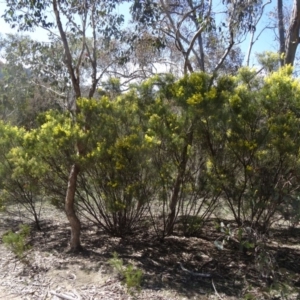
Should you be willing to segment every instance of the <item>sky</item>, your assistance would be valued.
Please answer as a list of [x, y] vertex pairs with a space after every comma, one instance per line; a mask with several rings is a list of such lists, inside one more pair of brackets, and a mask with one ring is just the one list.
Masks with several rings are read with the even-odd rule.
[[[252, 54], [250, 62], [250, 66], [254, 66], [257, 64], [254, 53], [260, 53], [264, 51], [277, 51], [277, 44], [275, 40], [274, 34], [272, 30], [268, 29], [263, 31], [259, 38], [255, 43], [253, 47]], [[272, 0], [272, 4], [265, 6], [265, 17], [261, 19], [256, 29], [256, 35], [266, 26], [270, 25], [270, 20], [267, 16], [269, 12], [276, 12], [276, 1]], [[42, 29], [38, 29], [32, 33], [27, 33], [33, 38], [37, 40], [46, 42], [48, 40], [46, 32]], [[5, 22], [1, 16], [0, 20], [0, 34], [10, 33], [17, 34], [17, 30], [11, 29], [9, 25]], [[243, 53], [247, 52], [249, 45], [250, 36], [248, 34], [248, 38], [240, 45]], [[3, 14], [6, 6], [4, 0], [0, 0], [0, 16], [4, 15]], [[291, 5], [292, 0], [285, 0], [285, 5]], [[125, 18], [129, 19], [129, 15], [125, 13]], [[126, 12], [126, 9], [120, 8], [123, 10]]]
[[[272, 0], [272, 3], [265, 6], [264, 13], [264, 17], [262, 17], [256, 29], [255, 36], [256, 38], [259, 34], [259, 38], [255, 42], [252, 49], [252, 56], [250, 60], [250, 66], [254, 65], [256, 64], [255, 53], [261, 53], [265, 51], [271, 51], [275, 52], [278, 51], [278, 42], [275, 40], [274, 29], [264, 29], [267, 27], [271, 27], [275, 21], [268, 17], [271, 12], [274, 13], [276, 12], [276, 1]], [[248, 36], [244, 43], [240, 45], [243, 53], [247, 53], [249, 47], [250, 41], [250, 36], [248, 33]], [[287, 5], [290, 0], [285, 0], [285, 4]], [[267, 3], [267, 0], [263, 1]], [[277, 35], [277, 30], [276, 33]]]
[[[3, 15], [6, 8], [6, 2], [2, 0], [0, 0], [0, 33], [3, 34], [8, 34], [6, 33], [14, 34], [18, 34], [17, 30], [16, 29], [12, 29], [9, 24], [6, 23], [2, 16]], [[47, 33], [44, 29], [38, 28], [33, 32], [26, 32], [25, 34], [30, 36], [35, 39], [42, 42], [47, 42], [48, 40]], [[123, 9], [126, 13], [126, 10], [129, 10], [129, 6], [126, 2], [121, 8], [118, 8], [118, 12], [122, 11]], [[125, 14], [125, 22], [127, 22], [129, 18], [129, 14]], [[48, 20], [50, 20], [51, 16], [50, 17], [49, 15]], [[52, 18], [54, 18], [53, 15]]]
[[[10, 27], [10, 25], [5, 22], [2, 16], [4, 13], [6, 6], [5, 1], [1, 0], [0, 1], [0, 33], [3, 34], [8, 34], [6, 33], [13, 34], [18, 34], [17, 30]], [[31, 33], [25, 33], [27, 34], [31, 36], [31, 37], [40, 41], [47, 41], [47, 35], [43, 29], [37, 29], [35, 32]]]

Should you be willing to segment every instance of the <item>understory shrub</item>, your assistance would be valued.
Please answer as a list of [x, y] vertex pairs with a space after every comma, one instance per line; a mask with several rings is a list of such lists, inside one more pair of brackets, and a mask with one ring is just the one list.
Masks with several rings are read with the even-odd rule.
[[[122, 236], [142, 228], [141, 221], [145, 217], [151, 220], [157, 234], [161, 239], [179, 229], [186, 235], [197, 234], [206, 220], [214, 213], [217, 207], [226, 207], [239, 226], [245, 225], [266, 231], [275, 220], [283, 216], [291, 218], [295, 223], [299, 219], [298, 198], [298, 180], [300, 173], [299, 154], [300, 144], [300, 84], [292, 75], [292, 68], [286, 67], [263, 78], [250, 69], [241, 69], [237, 76], [222, 76], [213, 82], [208, 74], [195, 73], [178, 80], [169, 75], [156, 76], [143, 83], [132, 86], [129, 92], [122, 94], [118, 91], [104, 95], [99, 99], [78, 99], [78, 114], [75, 121], [68, 112], [49, 111], [40, 115], [37, 121], [38, 128], [27, 130], [1, 123], [0, 129], [3, 134], [0, 166], [1, 184], [1, 198], [15, 199], [29, 209], [39, 224], [35, 201], [50, 201], [59, 207], [63, 207], [69, 171], [74, 162], [81, 168], [77, 178], [76, 208], [83, 221], [89, 221], [113, 235]], [[80, 155], [75, 151], [74, 144], [84, 149]]]
[[[238, 225], [248, 222], [253, 226], [267, 230], [272, 223], [282, 211], [283, 207], [287, 209], [292, 205], [293, 199], [297, 196], [299, 187], [297, 183], [297, 179], [299, 172], [299, 141], [300, 117], [298, 112], [300, 108], [299, 88], [299, 82], [291, 77], [291, 67], [286, 67], [259, 81], [251, 81], [254, 75], [247, 69], [240, 70], [240, 75], [236, 78], [222, 78], [219, 85], [220, 109], [211, 115], [207, 117], [208, 127], [207, 133], [209, 158], [207, 162], [210, 179], [215, 188], [222, 191], [222, 198], [226, 201], [229, 208]], [[217, 117], [218, 121], [212, 119]]]
[[217, 248], [222, 252], [231, 242], [238, 252], [246, 254], [250, 254], [254, 256], [255, 268], [259, 273], [262, 278], [267, 278], [274, 277], [275, 270], [277, 266], [271, 250], [267, 247], [268, 239], [266, 234], [263, 234], [256, 230], [248, 226], [244, 226], [233, 228], [229, 223], [226, 225], [222, 222], [217, 226], [222, 234], [214, 243]]
[[115, 269], [122, 278], [124, 284], [126, 285], [127, 289], [130, 293], [134, 293], [134, 291], [140, 291], [141, 287], [141, 284], [143, 273], [140, 269], [135, 268], [134, 266], [130, 264], [124, 267], [123, 260], [119, 258], [117, 253], [115, 251], [113, 254], [113, 258], [108, 261], [111, 266]]
[[90, 131], [86, 141], [87, 153], [80, 161], [83, 170], [79, 176], [77, 192], [77, 204], [79, 212], [85, 218], [114, 235], [121, 236], [131, 232], [137, 227], [144, 214], [148, 203], [152, 201], [154, 194], [153, 180], [154, 176], [150, 162], [151, 157], [149, 148], [144, 139], [143, 124], [145, 118], [138, 108], [137, 97], [132, 93], [113, 101], [104, 96], [100, 101], [82, 99], [78, 104], [81, 109], [83, 119], [88, 114]]
[[30, 227], [27, 225], [20, 225], [20, 228], [19, 232], [15, 233], [11, 231], [8, 232], [3, 235], [2, 240], [4, 244], [8, 246], [19, 259], [23, 258], [25, 254], [26, 251], [30, 249], [30, 246], [28, 245], [26, 240], [30, 233]]
[[[40, 207], [45, 194], [41, 187], [40, 187], [37, 173], [41, 170], [41, 166], [37, 164], [35, 157], [28, 160], [28, 158], [23, 156], [24, 152], [23, 150], [24, 144], [24, 136], [26, 135], [26, 131], [22, 128], [21, 128], [0, 122], [0, 133], [1, 137], [0, 144], [0, 156], [1, 160], [0, 167], [0, 195], [3, 209], [9, 209], [10, 205], [14, 204], [23, 208], [28, 212], [33, 219], [38, 230], [40, 230]], [[18, 176], [19, 173], [22, 176]]]

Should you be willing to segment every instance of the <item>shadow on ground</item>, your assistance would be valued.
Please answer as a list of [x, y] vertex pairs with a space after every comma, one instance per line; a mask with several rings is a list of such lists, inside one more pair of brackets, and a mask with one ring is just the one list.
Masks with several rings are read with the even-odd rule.
[[[255, 294], [261, 291], [269, 290], [276, 286], [275, 283], [282, 282], [289, 285], [297, 292], [300, 285], [300, 247], [293, 247], [299, 244], [300, 230], [280, 229], [274, 229], [271, 233], [272, 237], [265, 250], [273, 260], [270, 272], [264, 278], [260, 268], [267, 268], [271, 266], [260, 261], [261, 266], [257, 266], [257, 253], [253, 251], [241, 251], [233, 244], [228, 243], [224, 250], [218, 250], [214, 245], [214, 241], [221, 235], [216, 230], [212, 222], [206, 224], [199, 236], [187, 238], [175, 235], [165, 238], [162, 243], [155, 235], [147, 234], [145, 228], [140, 229], [140, 232], [122, 238], [112, 237], [92, 226], [84, 226], [82, 232], [82, 242], [86, 250], [79, 257], [66, 253], [70, 232], [67, 224], [58, 224], [49, 220], [42, 222], [43, 232], [32, 231], [32, 245], [41, 251], [50, 252], [54, 250], [64, 256], [73, 258], [67, 262], [73, 264], [84, 264], [89, 261], [91, 267], [87, 272], [95, 271], [105, 263], [106, 266], [115, 251], [125, 264], [133, 264], [144, 272], [142, 289], [170, 289], [176, 291], [189, 299], [217, 292], [226, 296], [241, 299], [248, 291], [255, 290]], [[212, 278], [207, 278], [188, 273], [182, 269], [179, 263], [186, 269], [192, 272], [210, 274]], [[285, 274], [280, 271], [283, 267]], [[60, 268], [64, 268], [63, 263]]]
[[[221, 240], [221, 235], [216, 229], [213, 221], [207, 223], [202, 229], [198, 237], [192, 237], [186, 238], [175, 233], [173, 236], [167, 237], [162, 241], [154, 235], [149, 234], [148, 228], [141, 228], [135, 234], [120, 238], [111, 236], [91, 225], [85, 225], [82, 230], [82, 242], [86, 250], [80, 255], [70, 254], [66, 252], [70, 235], [69, 225], [61, 218], [42, 219], [41, 223], [42, 231], [35, 230], [32, 223], [31, 238], [30, 242], [34, 249], [47, 253], [52, 253], [60, 258], [59, 269], [67, 269], [69, 264], [74, 264], [86, 266], [86, 272], [96, 272], [104, 265], [110, 268], [108, 262], [115, 251], [124, 262], [124, 265], [132, 264], [144, 272], [142, 288], [155, 290], [170, 289], [189, 299], [203, 299], [204, 295], [219, 293], [229, 299], [243, 299], [246, 294], [252, 294], [256, 300], [265, 290], [269, 291], [279, 285], [284, 284], [288, 285], [294, 293], [299, 295], [300, 279], [300, 229], [277, 228], [272, 229], [264, 250], [267, 254], [266, 263], [256, 250], [248, 251], [242, 251], [234, 244], [228, 243], [223, 250], [218, 250], [213, 243], [217, 239]], [[1, 233], [11, 229], [16, 230], [22, 221], [2, 216], [0, 220]], [[201, 277], [194, 273], [201, 273], [210, 274], [211, 278]], [[195, 274], [191, 274], [180, 267], [182, 266]], [[269, 272], [262, 272], [269, 268]]]

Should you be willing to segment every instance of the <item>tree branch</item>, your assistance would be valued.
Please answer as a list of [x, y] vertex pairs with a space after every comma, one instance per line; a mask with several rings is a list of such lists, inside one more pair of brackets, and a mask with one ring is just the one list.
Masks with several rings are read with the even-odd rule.
[[79, 83], [79, 78], [76, 77], [72, 63], [72, 58], [70, 50], [65, 31], [64, 30], [61, 22], [60, 15], [57, 4], [57, 0], [52, 0], [53, 8], [53, 10], [55, 14], [57, 26], [62, 40], [65, 52], [65, 63], [68, 69], [71, 79], [75, 94], [76, 98], [80, 98], [81, 97], [81, 93]]

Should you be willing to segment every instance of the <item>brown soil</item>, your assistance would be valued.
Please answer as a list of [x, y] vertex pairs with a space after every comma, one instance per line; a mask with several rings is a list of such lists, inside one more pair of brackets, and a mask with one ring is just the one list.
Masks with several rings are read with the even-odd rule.
[[[36, 231], [32, 225], [29, 243], [32, 247], [24, 260], [19, 260], [0, 241], [0, 299], [150, 299], [275, 299], [300, 299], [300, 228], [274, 227], [264, 245], [258, 245], [255, 251], [241, 251], [234, 242], [227, 243], [223, 250], [218, 250], [214, 244], [217, 239], [222, 240], [221, 235], [216, 229], [213, 221], [207, 223], [197, 237], [184, 237], [177, 235], [167, 237], [163, 242], [143, 229], [133, 235], [122, 238], [111, 237], [94, 226], [85, 225], [82, 232], [82, 243], [86, 251], [77, 255], [66, 252], [70, 233], [64, 214], [53, 207], [47, 207], [41, 217], [42, 231]], [[142, 291], [132, 294], [128, 293], [120, 278], [107, 262], [115, 251], [124, 262], [124, 265], [132, 264], [143, 271]], [[0, 217], [0, 235], [11, 229], [16, 231], [24, 219], [2, 213]], [[211, 279], [199, 276], [199, 272], [212, 275]]]

